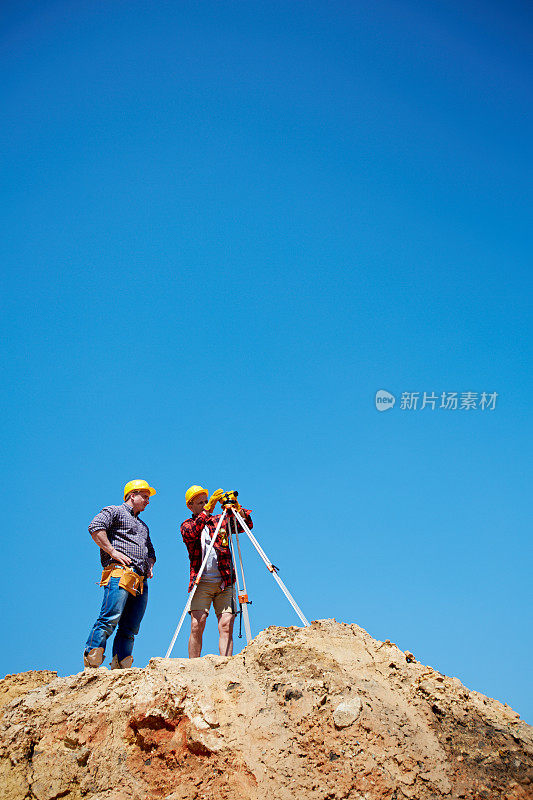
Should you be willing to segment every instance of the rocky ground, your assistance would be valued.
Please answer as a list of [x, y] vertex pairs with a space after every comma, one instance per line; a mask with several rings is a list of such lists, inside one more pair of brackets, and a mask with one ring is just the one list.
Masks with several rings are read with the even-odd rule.
[[195, 660], [154, 658], [146, 668], [120, 671], [90, 670], [63, 679], [50, 672], [32, 672], [9, 676], [0, 682], [0, 789], [2, 800], [54, 800], [58, 798], [97, 800], [308, 800], [399, 800], [408, 799], [529, 800], [533, 797], [533, 731], [512, 709], [464, 687], [457, 678], [447, 678], [390, 643], [375, 641], [360, 627], [323, 620], [303, 629], [272, 627], [261, 633], [242, 653], [231, 658], [208, 656]]

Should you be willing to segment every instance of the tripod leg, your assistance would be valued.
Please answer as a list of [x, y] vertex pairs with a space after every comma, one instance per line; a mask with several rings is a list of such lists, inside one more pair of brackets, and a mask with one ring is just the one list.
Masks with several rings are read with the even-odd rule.
[[245, 630], [246, 640], [248, 645], [252, 640], [251, 629], [250, 625], [249, 616], [247, 605], [245, 602], [242, 606], [242, 610]]
[[190, 608], [190, 605], [196, 589], [196, 584], [189, 594], [185, 607], [183, 611], [177, 627], [174, 634], [167, 651], [164, 658], [169, 658], [182, 625], [185, 618]]
[[214, 534], [194, 583], [193, 587], [190, 592], [184, 609], [168, 649], [165, 658], [169, 658], [186, 615], [190, 609], [191, 603], [197, 588], [199, 582], [205, 569], [206, 565], [223, 522], [227, 514], [227, 510], [224, 510], [224, 512], [221, 516]]
[[239, 522], [260, 556], [285, 595], [298, 616], [305, 626], [309, 626], [309, 623], [289, 591], [278, 575], [275, 568], [266, 555], [244, 520], [240, 514], [232, 507], [233, 515]]
[[[238, 597], [240, 594], [240, 590], [238, 572], [236, 562], [235, 555], [231, 533], [235, 534], [238, 549], [240, 566], [242, 575], [243, 584], [243, 588], [247, 597], [247, 593], [242, 560], [238, 535], [235, 522], [232, 518], [228, 518], [228, 525], [230, 532], [230, 541], [233, 563], [235, 572]], [[243, 617], [247, 644], [251, 642], [252, 639], [247, 602], [243, 603], [240, 603]]]

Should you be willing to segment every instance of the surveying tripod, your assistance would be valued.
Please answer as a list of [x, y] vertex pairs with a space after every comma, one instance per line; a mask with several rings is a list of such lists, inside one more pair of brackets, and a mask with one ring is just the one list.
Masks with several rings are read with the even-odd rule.
[[[245, 532], [261, 558], [300, 619], [306, 627], [309, 623], [289, 591], [277, 573], [278, 569], [268, 558], [236, 507], [237, 492], [227, 492], [221, 499], [223, 511], [201, 565], [200, 569], [188, 596], [186, 604], [166, 654], [164, 658], [169, 658], [185, 618], [191, 607], [191, 603], [225, 519], [227, 523], [228, 537], [236, 581], [237, 595], [243, 617], [247, 644], [252, 640], [248, 611], [247, 607], [251, 602], [248, 598], [244, 574], [237, 521]], [[233, 536], [235, 538], [242, 579], [243, 588], [240, 587]]]

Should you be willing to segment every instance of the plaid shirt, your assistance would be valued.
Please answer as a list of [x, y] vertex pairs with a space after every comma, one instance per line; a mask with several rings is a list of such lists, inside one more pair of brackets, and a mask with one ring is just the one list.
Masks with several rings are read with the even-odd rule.
[[[150, 538], [148, 526], [138, 516], [134, 516], [133, 511], [129, 505], [124, 503], [118, 506], [109, 506], [102, 509], [94, 518], [89, 525], [88, 530], [92, 534], [100, 530], [106, 530], [109, 541], [115, 549], [131, 558], [133, 567], [142, 575], [147, 575], [150, 565], [148, 559], [156, 560], [155, 552]], [[114, 563], [114, 559], [107, 553], [100, 548], [101, 563], [104, 568]]]
[[[181, 535], [189, 553], [190, 565], [190, 578], [188, 591], [190, 592], [202, 564], [202, 547], [201, 536], [203, 528], [207, 526], [211, 537], [213, 536], [221, 515], [212, 516], [209, 512], [203, 511], [181, 523]], [[227, 526], [227, 519], [221, 528], [214, 545], [222, 581], [221, 590], [234, 582], [233, 566], [229, 541], [226, 534]], [[249, 528], [254, 527], [249, 510], [243, 508], [240, 512]], [[239, 532], [243, 530], [241, 526], [237, 521], [237, 528]], [[222, 540], [228, 542], [223, 545]]]

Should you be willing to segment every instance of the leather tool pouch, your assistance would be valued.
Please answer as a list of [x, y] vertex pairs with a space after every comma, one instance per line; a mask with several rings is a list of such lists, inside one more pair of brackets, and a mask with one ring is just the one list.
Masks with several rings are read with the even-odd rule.
[[119, 586], [127, 591], [134, 596], [136, 596], [143, 593], [143, 583], [144, 579], [132, 570], [124, 568], [122, 576], [119, 582]]
[[122, 568], [114, 566], [108, 566], [103, 570], [99, 586], [107, 586], [111, 577], [122, 577]]
[[123, 567], [119, 567], [111, 565], [103, 570], [99, 586], [107, 586], [111, 577], [120, 577], [119, 586], [127, 591], [134, 597], [143, 593], [144, 578], [136, 574], [133, 570]]

